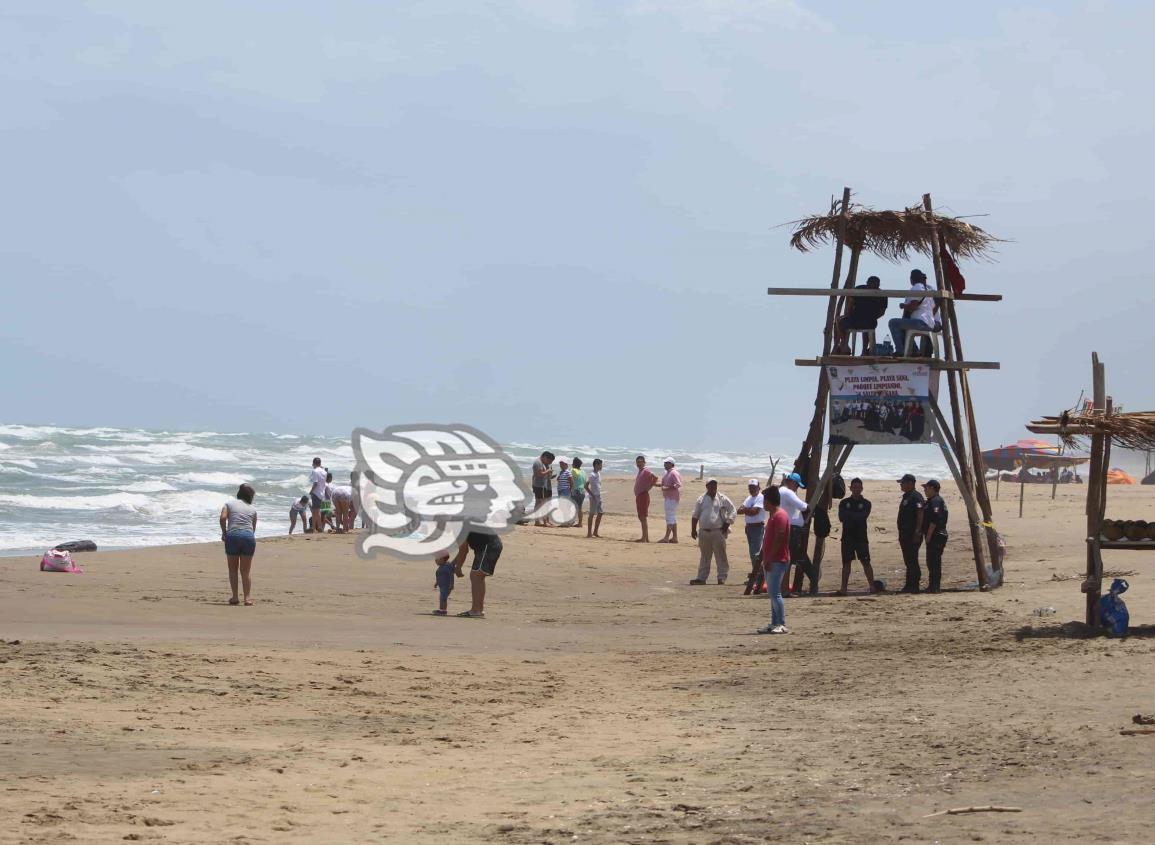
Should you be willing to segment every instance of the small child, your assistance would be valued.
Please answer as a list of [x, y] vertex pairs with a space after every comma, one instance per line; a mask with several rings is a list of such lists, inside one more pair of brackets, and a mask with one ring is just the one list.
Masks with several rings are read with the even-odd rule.
[[435, 588], [439, 590], [439, 608], [433, 611], [433, 615], [442, 616], [448, 616], [448, 598], [454, 587], [455, 574], [459, 577], [461, 573], [456, 571], [456, 567], [450, 559], [449, 555], [445, 554], [434, 559], [437, 565], [435, 580]]
[[288, 533], [291, 536], [295, 528], [298, 516], [300, 516], [303, 533], [308, 533], [309, 527], [309, 499], [307, 495], [302, 497], [292, 504], [290, 512], [290, 528]]

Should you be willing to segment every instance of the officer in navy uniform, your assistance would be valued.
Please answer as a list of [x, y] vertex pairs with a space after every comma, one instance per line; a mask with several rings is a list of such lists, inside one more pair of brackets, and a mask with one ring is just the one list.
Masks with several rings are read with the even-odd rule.
[[916, 489], [916, 479], [914, 475], [907, 473], [899, 481], [903, 493], [898, 512], [897, 525], [900, 545], [906, 569], [906, 577], [904, 586], [900, 592], [907, 593], [920, 593], [921, 571], [919, 561], [919, 552], [923, 537], [923, 523], [925, 499]]
[[924, 533], [927, 548], [926, 559], [928, 574], [928, 593], [940, 593], [942, 564], [942, 556], [948, 540], [947, 525], [949, 514], [944, 501], [940, 494], [940, 482], [932, 478], [923, 485], [926, 496], [924, 523], [925, 528]]
[[856, 557], [862, 564], [871, 592], [876, 592], [877, 588], [871, 564], [867, 523], [871, 510], [871, 502], [862, 496], [863, 484], [862, 479], [854, 478], [850, 483], [851, 495], [841, 500], [838, 510], [838, 517], [842, 527], [841, 545], [842, 559], [842, 574], [841, 587], [836, 595], [846, 595], [852, 562]]

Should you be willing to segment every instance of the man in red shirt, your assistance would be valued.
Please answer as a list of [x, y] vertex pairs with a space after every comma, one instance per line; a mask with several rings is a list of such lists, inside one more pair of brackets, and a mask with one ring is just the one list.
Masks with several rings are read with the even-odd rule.
[[757, 630], [762, 634], [783, 634], [788, 633], [785, 623], [785, 605], [782, 593], [782, 581], [790, 565], [790, 520], [782, 506], [779, 486], [772, 485], [763, 492], [767, 520], [761, 552], [763, 566], [767, 574], [771, 605], [771, 623]]
[[649, 543], [647, 516], [650, 503], [650, 490], [661, 483], [655, 473], [646, 467], [646, 458], [640, 454], [636, 459], [636, 464], [638, 471], [634, 486], [637, 514], [641, 527], [641, 537], [633, 542]]

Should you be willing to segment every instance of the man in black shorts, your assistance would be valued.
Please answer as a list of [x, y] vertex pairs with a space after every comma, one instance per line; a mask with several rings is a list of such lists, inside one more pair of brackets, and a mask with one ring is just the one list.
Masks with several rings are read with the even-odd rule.
[[469, 532], [459, 548], [453, 563], [457, 577], [463, 577], [462, 567], [470, 549], [475, 553], [470, 575], [472, 605], [470, 610], [457, 614], [461, 618], [483, 618], [486, 587], [486, 578], [493, 575], [503, 549], [502, 541], [497, 535], [486, 531], [475, 530]]
[[842, 561], [842, 573], [841, 588], [836, 594], [842, 596], [846, 596], [851, 567], [851, 563], [856, 557], [862, 564], [869, 588], [872, 593], [876, 591], [874, 575], [871, 564], [867, 524], [871, 511], [871, 502], [863, 497], [863, 482], [857, 477], [850, 482], [850, 495], [839, 502], [838, 517], [842, 527], [841, 543]]

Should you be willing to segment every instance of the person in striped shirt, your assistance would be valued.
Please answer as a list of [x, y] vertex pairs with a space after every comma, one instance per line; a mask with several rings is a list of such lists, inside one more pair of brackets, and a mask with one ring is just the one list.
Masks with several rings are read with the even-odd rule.
[[[573, 482], [573, 477], [567, 461], [563, 459], [559, 459], [559, 465], [560, 469], [557, 479], [557, 497], [562, 502], [568, 502], [572, 500]], [[560, 524], [563, 527], [570, 527], [574, 524], [572, 519]]]

